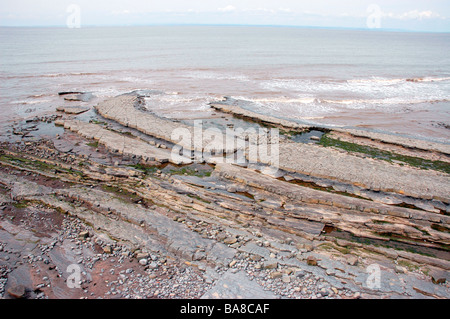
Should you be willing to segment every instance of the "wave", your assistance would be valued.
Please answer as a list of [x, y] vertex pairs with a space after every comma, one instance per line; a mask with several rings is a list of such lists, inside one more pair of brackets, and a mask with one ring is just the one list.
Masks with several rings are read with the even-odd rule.
[[50, 102], [53, 100], [44, 100], [34, 101], [24, 100], [21, 100], [17, 101], [10, 102], [11, 104], [24, 105], [28, 105], [44, 103]]
[[98, 75], [98, 73], [79, 72], [71, 72], [69, 73], [59, 73], [49, 74], [45, 74], [38, 76], [34, 76], [37, 77], [47, 77], [51, 78], [56, 77], [77, 76], [87, 76]]
[[263, 106], [275, 106], [279, 107], [283, 105], [303, 105], [326, 106], [324, 105], [334, 106], [338, 105], [351, 108], [368, 108], [376, 106], [387, 106], [404, 105], [427, 104], [450, 102], [450, 99], [414, 99], [396, 98], [374, 99], [329, 99], [313, 97], [293, 98], [268, 98], [254, 99], [242, 97], [238, 97], [237, 99], [243, 101], [257, 104]]
[[42, 94], [31, 95], [26, 98], [33, 99], [38, 99], [44, 97], [56, 96], [55, 95], [55, 94], [42, 93]]
[[427, 77], [423, 78], [409, 78], [405, 80], [408, 82], [436, 82], [449, 81], [450, 79], [450, 77], [434, 78], [430, 77]]
[[450, 77], [429, 77], [397, 78], [371, 77], [369, 78], [342, 80], [322, 79], [273, 79], [268, 81], [264, 81], [260, 84], [263, 89], [272, 91], [275, 90], [286, 89], [301, 92], [313, 92], [324, 91], [347, 90], [351, 91], [355, 90], [363, 92], [370, 92], [376, 89], [392, 89], [397, 90], [399, 87], [406, 90], [412, 90], [413, 88], [410, 84], [419, 83], [437, 83], [450, 81]]
[[0, 76], [0, 78], [5, 79], [25, 79], [44, 78], [56, 78], [60, 77], [79, 76], [91, 76], [102, 75], [99, 73], [77, 72], [70, 72], [68, 73], [52, 73], [44, 74], [24, 75], [4, 75]]
[[270, 98], [250, 99], [246, 99], [251, 102], [262, 103], [291, 103], [310, 104], [315, 102], [319, 101], [314, 97], [292, 98], [287, 98], [284, 97], [280, 98]]
[[424, 100], [419, 99], [415, 100], [411, 99], [391, 98], [385, 99], [352, 99], [342, 100], [318, 99], [317, 101], [320, 103], [336, 104], [347, 105], [359, 104], [376, 105], [406, 105], [419, 104], [432, 103], [449, 102], [449, 99], [440, 99]]
[[194, 72], [189, 72], [184, 75], [184, 76], [195, 79], [206, 79], [217, 80], [232, 80], [246, 82], [251, 81], [248, 77], [244, 75], [214, 72], [212, 71], [192, 71]]
[[427, 82], [438, 82], [449, 81], [450, 77], [427, 77], [405, 78], [394, 78], [394, 79], [375, 77], [373, 77], [369, 79], [357, 79], [347, 80], [347, 83], [369, 83], [390, 84], [394, 84], [406, 82], [416, 83]]

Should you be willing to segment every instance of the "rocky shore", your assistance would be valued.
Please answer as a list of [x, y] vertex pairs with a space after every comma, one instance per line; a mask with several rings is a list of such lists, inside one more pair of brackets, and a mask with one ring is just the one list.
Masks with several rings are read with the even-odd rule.
[[[272, 170], [269, 162], [262, 160], [257, 163], [221, 161], [224, 157], [240, 152], [248, 160], [249, 150], [238, 146], [258, 144], [261, 139], [241, 132], [238, 137], [245, 143], [235, 143], [235, 137], [224, 136], [222, 142], [232, 139], [233, 143], [214, 143], [196, 140], [195, 128], [186, 123], [161, 117], [141, 108], [143, 101], [137, 94], [127, 94], [102, 102], [91, 109], [59, 108], [53, 116], [14, 124], [10, 133], [16, 139], [2, 142], [0, 150], [0, 297], [5, 298], [298, 298], [306, 299], [395, 298], [449, 298], [450, 242], [450, 145], [366, 131], [310, 127], [282, 119], [260, 115], [228, 103], [211, 103], [211, 111], [226, 119], [229, 127], [243, 120], [263, 128], [278, 128], [281, 133], [278, 139], [268, 138], [264, 141], [279, 144], [279, 170]], [[174, 158], [172, 150], [180, 143], [172, 134], [175, 129], [184, 129], [192, 139], [183, 141], [181, 146], [190, 151]], [[215, 156], [205, 161], [197, 161], [196, 152], [213, 151]]]

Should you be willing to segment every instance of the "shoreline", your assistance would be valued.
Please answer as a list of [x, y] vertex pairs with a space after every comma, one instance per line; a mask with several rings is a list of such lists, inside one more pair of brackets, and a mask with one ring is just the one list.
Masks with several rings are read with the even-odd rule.
[[[29, 142], [23, 134], [19, 143], [2, 143], [0, 154], [1, 247], [0, 258], [9, 256], [8, 271], [1, 278], [7, 279], [0, 293], [6, 298], [11, 298], [10, 290], [18, 285], [26, 286], [29, 297], [58, 298], [58, 289], [69, 297], [106, 298], [117, 296], [124, 298], [308, 298], [449, 298], [450, 243], [449, 226], [450, 199], [448, 195], [450, 156], [450, 146], [359, 130], [331, 129], [321, 130], [322, 136], [301, 143], [295, 142], [297, 135], [319, 129], [258, 114], [239, 108], [212, 103], [211, 107], [231, 126], [235, 116], [260, 125], [280, 129], [280, 170], [273, 176], [263, 162], [250, 165], [214, 162], [196, 163], [189, 158], [181, 162], [171, 161], [170, 152], [176, 141], [171, 138], [171, 130], [182, 127], [190, 130], [189, 126], [136, 109], [137, 97], [123, 95], [98, 104], [90, 116], [73, 114], [74, 109], [60, 110], [48, 125], [58, 124], [62, 134]], [[11, 216], [30, 213], [50, 221], [62, 218], [73, 227], [67, 232], [55, 226], [55, 243], [36, 220], [19, 221]], [[68, 274], [63, 271], [78, 258], [85, 272], [82, 291], [65, 288]], [[367, 266], [381, 264], [381, 287], [367, 287]], [[37, 268], [44, 274], [45, 260], [56, 265], [63, 274], [31, 275]], [[216, 157], [236, 152], [236, 148], [214, 148]], [[25, 283], [20, 283], [20, 272], [30, 273]], [[77, 248], [63, 250], [69, 239]], [[234, 288], [235, 295], [222, 287], [224, 283]], [[208, 145], [201, 144], [195, 151], [203, 151]], [[21, 257], [28, 261], [14, 264]], [[43, 276], [49, 281], [41, 287]], [[41, 216], [40, 207], [49, 213]], [[199, 145], [193, 141], [183, 146]], [[103, 270], [108, 265], [108, 277]], [[38, 229], [42, 237], [35, 236]]]

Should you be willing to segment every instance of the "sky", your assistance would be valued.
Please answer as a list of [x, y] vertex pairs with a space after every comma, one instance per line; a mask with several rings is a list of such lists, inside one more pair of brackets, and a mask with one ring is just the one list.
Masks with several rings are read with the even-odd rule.
[[277, 25], [345, 28], [390, 29], [410, 31], [441, 32], [450, 32], [450, 0], [314, 0], [187, 0], [46, 0], [0, 0], [0, 26], [65, 26], [70, 27], [140, 25], [196, 24], [257, 25]]

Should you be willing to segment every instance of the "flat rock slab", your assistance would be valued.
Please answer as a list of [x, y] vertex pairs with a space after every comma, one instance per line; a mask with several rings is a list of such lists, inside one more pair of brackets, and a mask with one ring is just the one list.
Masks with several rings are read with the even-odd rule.
[[[161, 237], [165, 239], [167, 250], [188, 260], [193, 260], [193, 256], [199, 248], [204, 248], [206, 259], [212, 261], [217, 264], [226, 264], [230, 262], [235, 253], [235, 251], [227, 246], [202, 237], [198, 234], [187, 229], [184, 225], [174, 221], [156, 210], [147, 209], [137, 205], [133, 205], [125, 203], [107, 193], [97, 190], [80, 189], [59, 190], [59, 193], [75, 198], [92, 203], [98, 203], [98, 207], [108, 211], [114, 211], [122, 215], [123, 219], [132, 221], [136, 224], [129, 223], [122, 223], [122, 228], [113, 229], [115, 236], [125, 238], [137, 238], [138, 236], [145, 237], [145, 246], [149, 246], [151, 239], [143, 233], [137, 224], [144, 222], [156, 232]], [[97, 221], [92, 223], [96, 225], [114, 223], [114, 221], [108, 221], [103, 217], [103, 221], [99, 221], [100, 215], [97, 215]]]
[[12, 187], [11, 194], [12, 199], [17, 200], [21, 200], [27, 197], [32, 196], [39, 196], [48, 194], [52, 192], [51, 188], [34, 183], [29, 183], [19, 182], [19, 181], [14, 183]]
[[224, 153], [230, 154], [235, 152], [237, 148], [234, 137], [227, 136], [220, 133], [219, 136], [209, 136], [200, 128], [196, 128], [164, 118], [155, 115], [148, 112], [141, 111], [135, 108], [138, 98], [131, 95], [122, 95], [100, 103], [95, 107], [99, 114], [108, 119], [114, 120], [124, 126], [133, 128], [143, 133], [178, 145], [188, 150], [207, 151], [214, 151], [219, 154]]
[[201, 299], [277, 299], [278, 297], [272, 292], [266, 291], [255, 281], [250, 280], [243, 271], [232, 273], [231, 271], [227, 271], [216, 283], [210, 290], [201, 297]]
[[258, 246], [256, 243], [250, 242], [240, 247], [239, 250], [242, 251], [246, 252], [250, 254], [255, 255], [262, 257], [263, 257], [268, 260], [270, 257], [270, 250], [264, 247]]
[[75, 132], [84, 137], [90, 139], [94, 139], [111, 151], [116, 152], [120, 154], [139, 157], [152, 161], [166, 162], [168, 161], [177, 164], [191, 164], [191, 159], [181, 156], [172, 156], [171, 151], [166, 149], [161, 149], [149, 144], [142, 140], [133, 138], [105, 129], [99, 125], [75, 120], [59, 121], [57, 124], [62, 124], [65, 128]]
[[92, 93], [86, 92], [60, 92], [59, 94], [60, 96], [64, 96], [64, 100], [69, 101], [76, 101], [87, 102], [91, 100], [94, 96]]
[[[450, 145], [448, 144], [439, 143], [402, 136], [363, 130], [359, 129], [339, 128], [334, 128], [333, 131], [350, 134], [356, 137], [361, 137], [401, 146], [408, 148], [414, 147], [415, 148], [430, 151], [436, 151], [445, 154], [450, 154]], [[302, 130], [307, 129], [311, 126], [300, 124], [290, 120], [280, 119], [275, 117], [257, 113], [243, 108], [237, 105], [230, 104], [229, 98], [224, 102], [218, 102], [210, 104], [211, 107], [225, 113], [229, 113], [238, 116], [274, 125], [292, 129], [298, 129]]]
[[384, 161], [359, 157], [332, 149], [319, 146], [295, 143], [280, 144], [280, 168], [288, 171], [311, 175], [318, 177], [331, 179], [346, 183], [354, 184], [368, 189], [399, 193], [408, 196], [419, 198], [442, 200], [447, 203], [450, 202], [450, 198], [448, 190], [448, 185], [450, 185], [450, 175], [430, 170], [421, 170], [409, 167], [398, 167]]
[[0, 194], [0, 205], [7, 204], [13, 201], [12, 200], [10, 197], [9, 197], [3, 194]]
[[368, 131], [357, 129], [334, 129], [335, 131], [340, 132], [348, 133], [356, 137], [363, 137], [383, 142], [402, 146], [408, 148], [412, 147], [423, 150], [439, 152], [445, 154], [450, 154], [450, 144], [437, 143], [429, 141], [421, 140], [402, 136], [376, 132]]
[[[282, 196], [290, 201], [284, 205], [285, 212], [290, 215], [281, 220], [271, 215], [264, 215], [264, 210], [255, 212], [253, 214], [262, 216], [270, 223], [307, 233], [319, 236], [325, 224], [333, 225], [339, 229], [348, 231], [358, 236], [373, 237], [377, 234], [390, 233], [421, 240], [425, 239], [435, 243], [447, 244], [450, 237], [447, 233], [431, 229], [431, 223], [438, 222], [447, 223], [447, 216], [401, 207], [391, 206], [362, 199], [339, 195], [309, 188], [299, 185], [291, 184], [263, 175], [251, 170], [228, 164], [216, 164], [215, 174], [222, 178], [236, 181], [248, 186], [258, 188]], [[389, 220], [389, 223], [379, 223], [379, 218]], [[426, 227], [426, 232], [420, 232], [421, 227]], [[395, 215], [395, 219], [390, 217]]]
[[58, 107], [56, 110], [60, 112], [64, 112], [68, 114], [72, 114], [76, 115], [81, 114], [90, 110], [90, 108], [86, 107], [69, 107], [61, 106], [63, 107]]
[[255, 120], [274, 125], [292, 129], [304, 130], [309, 128], [309, 126], [282, 119], [277, 118], [275, 117], [257, 113], [243, 108], [239, 106], [221, 103], [212, 103], [211, 107], [225, 113], [229, 113], [237, 116], [245, 118], [249, 118]]
[[[0, 172], [0, 184], [7, 185], [11, 189], [10, 196], [11, 200], [22, 200], [28, 197], [33, 196], [38, 196], [48, 194], [52, 192], [51, 188], [35, 183], [30, 183], [26, 181], [22, 180], [18, 180], [16, 176]], [[0, 197], [0, 201], [3, 201], [2, 197]]]
[[28, 265], [22, 265], [15, 269], [10, 273], [8, 275], [8, 280], [5, 289], [7, 293], [5, 295], [5, 299], [12, 299], [25, 298], [33, 289], [33, 283]]

